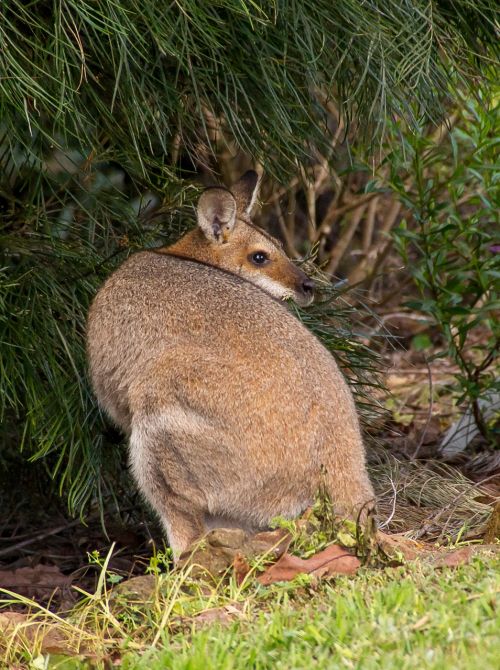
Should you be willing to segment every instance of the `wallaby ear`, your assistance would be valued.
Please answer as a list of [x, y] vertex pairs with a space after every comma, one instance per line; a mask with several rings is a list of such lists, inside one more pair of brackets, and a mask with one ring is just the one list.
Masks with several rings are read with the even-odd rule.
[[199, 226], [209, 241], [218, 244], [225, 242], [232, 231], [234, 227], [236, 219], [236, 202], [234, 197], [228, 190], [217, 187], [213, 187], [204, 191], [200, 197], [197, 208], [197, 220]]
[[259, 175], [253, 170], [249, 170], [231, 187], [231, 191], [233, 194], [236, 201], [238, 212], [245, 214], [250, 214], [258, 195], [260, 183]]

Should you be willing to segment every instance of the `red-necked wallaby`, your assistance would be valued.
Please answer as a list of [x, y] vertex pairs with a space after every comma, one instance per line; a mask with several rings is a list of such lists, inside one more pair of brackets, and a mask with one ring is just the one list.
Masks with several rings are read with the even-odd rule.
[[374, 494], [366, 471], [363, 445], [352, 395], [331, 354], [288, 310], [282, 299], [291, 298], [303, 306], [313, 299], [313, 282], [285, 256], [279, 243], [249, 220], [259, 178], [250, 170], [229, 190], [217, 187], [204, 190], [197, 207], [198, 226], [173, 245], [134, 254], [106, 280], [91, 306], [88, 323], [88, 351], [92, 381], [100, 405], [129, 437], [132, 472], [144, 496], [159, 515], [176, 557], [214, 526], [237, 526], [250, 530], [264, 528], [278, 514], [292, 519], [310, 505], [323, 482], [338, 512], [355, 517], [363, 507], [373, 507]]

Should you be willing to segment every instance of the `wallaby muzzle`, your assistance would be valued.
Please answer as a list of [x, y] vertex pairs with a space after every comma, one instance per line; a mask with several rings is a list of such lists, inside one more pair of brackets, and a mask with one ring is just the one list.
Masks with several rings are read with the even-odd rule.
[[297, 278], [295, 288], [295, 300], [300, 306], [304, 307], [309, 305], [313, 302], [315, 285], [314, 281], [298, 268], [295, 268], [297, 273]]

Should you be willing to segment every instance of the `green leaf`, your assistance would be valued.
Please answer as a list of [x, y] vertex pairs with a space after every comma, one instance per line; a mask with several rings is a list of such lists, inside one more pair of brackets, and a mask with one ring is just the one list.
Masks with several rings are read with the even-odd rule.
[[430, 338], [427, 334], [418, 334], [412, 338], [412, 348], [417, 351], [421, 351], [432, 348], [432, 342]]

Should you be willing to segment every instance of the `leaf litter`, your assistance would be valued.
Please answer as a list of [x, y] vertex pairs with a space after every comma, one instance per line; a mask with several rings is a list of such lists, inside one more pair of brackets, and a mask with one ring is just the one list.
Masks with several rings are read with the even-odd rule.
[[200, 579], [207, 579], [217, 583], [220, 579], [233, 577], [239, 586], [246, 581], [253, 581], [265, 586], [290, 581], [301, 575], [307, 575], [315, 581], [334, 578], [343, 575], [355, 575], [362, 567], [376, 569], [401, 565], [410, 561], [424, 562], [436, 568], [453, 568], [468, 563], [478, 553], [500, 553], [500, 545], [472, 545], [451, 549], [431, 543], [413, 539], [403, 534], [388, 534], [376, 529], [370, 519], [363, 528], [348, 520], [335, 516], [330, 512], [324, 517], [326, 506], [324, 501], [319, 501], [298, 520], [275, 519], [275, 523], [279, 527], [272, 531], [250, 535], [239, 529], [216, 529], [207, 534], [201, 543], [182, 558], [180, 568], [190, 568], [191, 576]]

